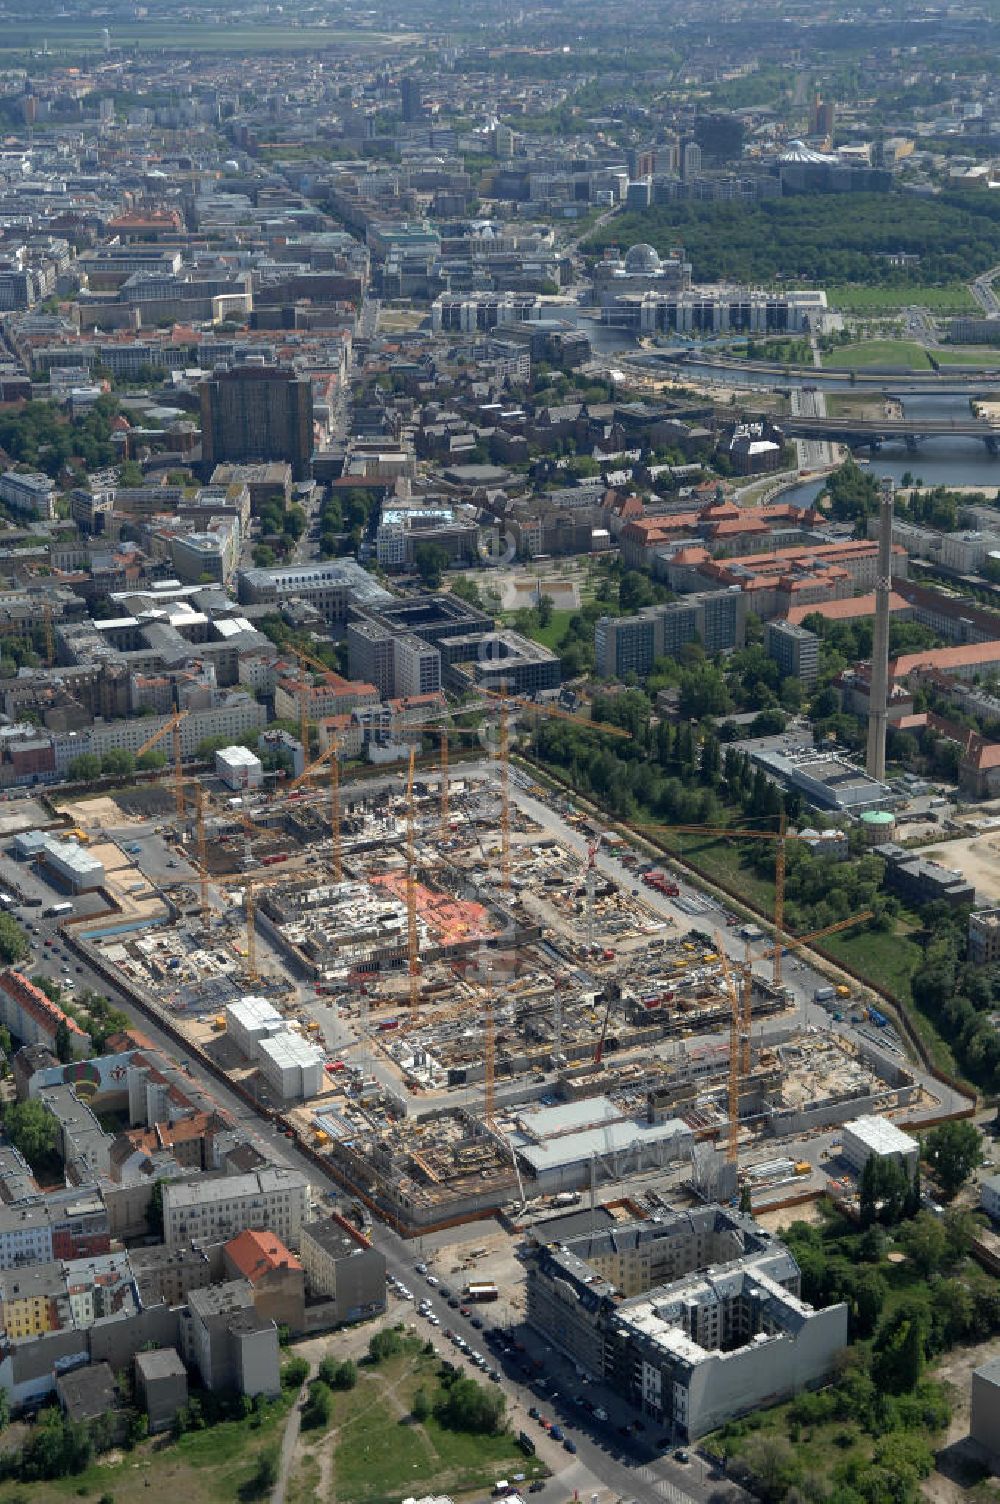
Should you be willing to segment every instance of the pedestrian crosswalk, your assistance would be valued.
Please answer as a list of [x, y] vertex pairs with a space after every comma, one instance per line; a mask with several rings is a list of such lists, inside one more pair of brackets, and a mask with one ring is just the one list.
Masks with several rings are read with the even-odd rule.
[[634, 1469], [633, 1476], [647, 1485], [648, 1489], [667, 1504], [698, 1504], [692, 1496], [670, 1481], [657, 1475], [651, 1467], [644, 1465]]

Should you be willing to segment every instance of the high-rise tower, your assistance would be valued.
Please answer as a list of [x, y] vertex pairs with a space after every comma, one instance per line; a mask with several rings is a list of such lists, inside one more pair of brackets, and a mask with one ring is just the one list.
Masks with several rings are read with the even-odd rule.
[[891, 477], [883, 477], [881, 484], [879, 518], [875, 613], [871, 667], [866, 769], [871, 777], [883, 782], [885, 775], [885, 754], [888, 713], [888, 663], [894, 482]]

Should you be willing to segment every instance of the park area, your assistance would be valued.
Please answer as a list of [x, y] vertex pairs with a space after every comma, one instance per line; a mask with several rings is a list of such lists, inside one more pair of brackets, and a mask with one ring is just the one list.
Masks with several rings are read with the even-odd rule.
[[826, 369], [847, 370], [874, 367], [904, 368], [915, 371], [931, 371], [932, 365], [925, 349], [915, 342], [895, 339], [877, 339], [839, 347], [823, 356], [823, 364]]
[[[413, 1336], [402, 1336], [399, 1350], [373, 1363], [367, 1359], [358, 1364], [355, 1387], [331, 1390], [326, 1423], [303, 1428], [286, 1495], [287, 1504], [397, 1504], [400, 1498], [430, 1494], [461, 1495], [474, 1490], [486, 1494], [496, 1480], [521, 1472], [529, 1477], [544, 1476], [547, 1470], [537, 1459], [525, 1456], [511, 1430], [470, 1430], [443, 1423], [441, 1406], [448, 1393], [441, 1376], [451, 1377], [431, 1347]], [[475, 1385], [490, 1395], [499, 1393], [488, 1385]]]

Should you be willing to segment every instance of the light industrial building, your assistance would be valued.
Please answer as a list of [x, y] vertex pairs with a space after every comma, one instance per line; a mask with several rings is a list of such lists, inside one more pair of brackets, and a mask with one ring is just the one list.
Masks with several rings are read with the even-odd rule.
[[681, 1442], [696, 1439], [732, 1418], [823, 1381], [847, 1341], [847, 1308], [843, 1303], [818, 1310], [799, 1299], [800, 1270], [784, 1244], [738, 1212], [712, 1205], [689, 1212], [666, 1213], [657, 1222], [634, 1223], [538, 1249], [528, 1260], [527, 1320], [587, 1372], [606, 1381], [634, 1407]]
[[235, 790], [258, 789], [263, 784], [263, 766], [261, 760], [249, 749], [239, 744], [217, 750], [215, 757], [215, 773], [228, 788]]
[[260, 1041], [256, 1051], [261, 1073], [272, 1088], [284, 1101], [303, 1100], [317, 1095], [321, 1089], [325, 1056], [322, 1048], [308, 1041], [292, 1030], [286, 1029]]
[[869, 1158], [891, 1160], [902, 1166], [911, 1179], [916, 1170], [919, 1153], [918, 1143], [883, 1116], [868, 1115], [844, 1124], [841, 1135], [841, 1155], [857, 1172], [862, 1171]]
[[678, 1117], [654, 1123], [623, 1118], [621, 1108], [607, 1097], [599, 1097], [519, 1114], [509, 1140], [525, 1169], [536, 1182], [539, 1191], [546, 1194], [579, 1188], [592, 1180], [619, 1180], [650, 1168], [659, 1168], [691, 1157], [694, 1142], [692, 1130]]
[[101, 888], [105, 880], [104, 864], [73, 839], [64, 838], [37, 831], [25, 831], [16, 836], [12, 846], [15, 856], [23, 860], [41, 860], [71, 892], [77, 893]]

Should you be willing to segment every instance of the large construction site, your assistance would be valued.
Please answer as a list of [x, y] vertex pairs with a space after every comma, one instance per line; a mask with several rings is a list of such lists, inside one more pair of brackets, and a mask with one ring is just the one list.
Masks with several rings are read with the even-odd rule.
[[[281, 788], [236, 797], [211, 777], [156, 787], [156, 822], [124, 801], [82, 799], [63, 814], [74, 828], [48, 836], [104, 856], [105, 877], [65, 921], [64, 932], [98, 966], [150, 1001], [181, 1039], [308, 1145], [357, 1199], [410, 1234], [595, 1188], [684, 1172], [714, 1195], [735, 1193], [737, 1164], [760, 1139], [791, 1139], [869, 1111], [911, 1110], [923, 1091], [897, 1056], [861, 1039], [804, 1028], [780, 968], [788, 943], [734, 956], [737, 919], [653, 860], [643, 840], [601, 828], [509, 756], [509, 730], [503, 717], [492, 756], [448, 766], [447, 747], [426, 768], [412, 749], [407, 764], [344, 783], [334, 746]], [[35, 863], [36, 878], [54, 878], [44, 851]]]

